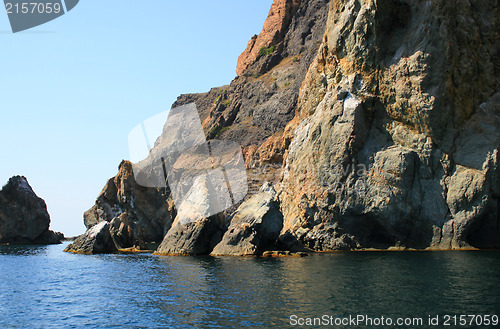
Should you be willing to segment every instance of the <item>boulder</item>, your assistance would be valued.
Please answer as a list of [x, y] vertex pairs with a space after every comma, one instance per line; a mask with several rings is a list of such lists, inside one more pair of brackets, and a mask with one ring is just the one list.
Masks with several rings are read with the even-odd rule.
[[79, 237], [71, 244], [66, 247], [64, 251], [68, 252], [79, 253], [95, 254], [104, 253], [110, 253], [117, 252], [118, 250], [112, 237], [110, 233], [110, 224], [106, 220], [95, 225], [86, 231], [86, 233]]
[[260, 193], [256, 194], [239, 206], [232, 218], [230, 224], [221, 241], [212, 251], [211, 255], [236, 255], [240, 256], [253, 255], [259, 255], [268, 250], [272, 250], [276, 249], [277, 240], [283, 225], [283, 218], [279, 208], [279, 204], [276, 200], [276, 192], [270, 184], [266, 183], [261, 188]]
[[221, 239], [224, 227], [224, 213], [217, 214], [207, 217], [206, 214], [210, 214], [213, 207], [217, 205], [218, 199], [217, 190], [213, 189], [209, 176], [202, 176], [197, 177], [187, 194], [183, 202], [172, 226], [157, 249], [156, 254], [163, 255], [207, 255]]
[[222, 236], [224, 220], [222, 216], [211, 216], [213, 217], [203, 219], [185, 224], [181, 224], [179, 223], [173, 226], [167, 234], [155, 253], [158, 255], [208, 255], [214, 247], [220, 240]]

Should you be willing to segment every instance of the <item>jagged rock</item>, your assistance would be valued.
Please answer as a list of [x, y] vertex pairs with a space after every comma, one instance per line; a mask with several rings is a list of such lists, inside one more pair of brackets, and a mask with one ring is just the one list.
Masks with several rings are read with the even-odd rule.
[[64, 237], [61, 233], [54, 232], [49, 230], [50, 218], [45, 201], [38, 197], [32, 189], [25, 177], [21, 176], [13, 176], [0, 192], [0, 244], [12, 243], [17, 244], [59, 244]]
[[[209, 138], [227, 139], [237, 142], [244, 147], [257, 148], [261, 147], [255, 157], [248, 157], [244, 160], [252, 166], [269, 165], [274, 173], [254, 174], [255, 182], [251, 183], [260, 186], [267, 178], [279, 179], [279, 170], [272, 164], [281, 163], [287, 145], [280, 135], [288, 121], [292, 119], [299, 89], [319, 43], [314, 41], [320, 38], [324, 31], [329, 0], [315, 0], [300, 2], [287, 0], [274, 5], [273, 9], [285, 5], [287, 12], [274, 13], [281, 17], [278, 22], [273, 13], [265, 26], [262, 38], [266, 39], [269, 35], [273, 35], [274, 52], [268, 56], [262, 56], [252, 60], [244, 74], [238, 77], [228, 86], [213, 89], [205, 94], [181, 95], [172, 107], [176, 108], [192, 102], [196, 103], [205, 134]], [[220, 242], [225, 226], [223, 215], [206, 218], [194, 218], [188, 214], [177, 214], [175, 222], [158, 249], [158, 254], [203, 254], [210, 253], [215, 245]], [[161, 144], [164, 139], [161, 135], [155, 145]], [[194, 208], [202, 205], [194, 201]]]
[[[323, 42], [301, 88], [296, 114], [285, 130], [285, 138], [293, 139], [289, 149], [280, 197], [284, 218], [284, 227], [280, 240], [291, 248], [306, 247], [315, 250], [374, 248], [496, 248], [500, 246], [500, 222], [499, 211], [497, 158], [500, 144], [499, 99], [495, 94], [500, 86], [498, 52], [500, 42], [497, 37], [499, 4], [495, 1], [449, 2], [429, 2], [425, 7], [413, 2], [388, 0], [368, 1], [339, 0], [332, 2]], [[359, 105], [346, 107], [349, 100]]]
[[161, 242], [164, 236], [171, 226], [175, 212], [171, 201], [168, 200], [168, 193], [163, 189], [141, 187], [135, 180], [133, 173], [132, 164], [128, 161], [123, 161], [119, 166], [119, 172], [115, 177], [110, 179], [98, 197], [94, 206], [84, 214], [84, 222], [88, 229], [103, 221], [110, 222], [111, 235], [120, 249], [133, 247], [140, 248], [146, 248], [146, 243]]
[[[500, 74], [499, 3], [493, 0], [415, 2], [404, 0], [276, 0], [261, 35], [252, 39], [238, 62], [238, 77], [228, 86], [212, 89], [209, 93], [181, 95], [173, 107], [196, 102], [206, 137], [236, 141], [244, 147], [245, 163], [252, 185], [260, 186], [269, 176], [279, 189], [277, 198], [283, 217], [283, 226], [278, 239], [279, 247], [293, 251], [377, 248], [394, 250], [417, 249], [500, 248], [500, 184], [499, 159], [500, 137], [499, 106]], [[259, 207], [261, 194], [244, 202], [235, 214], [224, 237], [224, 214], [205, 218], [188, 209], [178, 214], [171, 228], [167, 219], [163, 232], [167, 233], [157, 252], [161, 254], [208, 254], [218, 243], [225, 253], [261, 253], [259, 215], [250, 213], [252, 208], [270, 212], [266, 205]], [[130, 199], [122, 200], [119, 179], [110, 181], [94, 208], [85, 216], [89, 227], [102, 220], [109, 221], [116, 241], [131, 241], [129, 232], [137, 231], [130, 223], [138, 204], [123, 208]], [[211, 204], [202, 197], [191, 199], [194, 209]], [[260, 47], [273, 47], [267, 55], [256, 55]], [[254, 224], [255, 232], [246, 229], [245, 220]], [[282, 176], [278, 168], [283, 160], [285, 165]], [[148, 199], [141, 207], [155, 203]]]
[[222, 236], [224, 220], [222, 216], [214, 216], [185, 224], [179, 223], [173, 226], [167, 234], [155, 253], [158, 255], [208, 255], [214, 247], [220, 240]]
[[273, 187], [267, 183], [261, 188], [260, 192], [243, 203], [236, 211], [227, 230], [224, 235], [221, 242], [215, 247], [211, 254], [214, 255], [261, 255], [263, 251], [275, 248], [277, 240], [283, 225], [283, 218], [276, 200], [276, 193]]
[[[273, 7], [269, 21], [264, 29], [262, 39], [268, 39], [270, 35], [277, 35], [272, 55], [257, 57], [244, 73], [233, 80], [230, 85], [212, 89], [209, 93], [181, 95], [173, 105], [175, 107], [195, 102], [201, 117], [205, 134], [210, 138], [225, 139], [237, 142], [244, 148], [258, 148], [271, 136], [273, 140], [256, 156], [246, 158], [246, 162], [255, 166], [263, 162], [275, 162], [281, 164], [284, 150], [287, 146], [280, 136], [286, 125], [293, 117], [301, 84], [320, 44], [319, 41], [324, 33], [328, 9], [328, 0], [311, 0], [305, 1], [277, 0]], [[275, 14], [279, 16], [285, 15], [287, 23], [279, 24], [271, 23]], [[279, 13], [274, 8], [288, 8]], [[260, 161], [260, 153], [264, 159]], [[276, 151], [272, 149], [271, 144], [275, 147]], [[260, 181], [260, 187], [265, 181]]]
[[217, 201], [217, 191], [210, 188], [210, 182], [207, 177], [200, 176], [194, 183], [187, 194], [171, 228], [165, 236], [156, 253], [162, 255], [205, 255], [210, 253], [213, 248], [220, 240], [222, 236], [224, 223], [224, 218], [222, 214], [216, 214], [207, 218], [205, 215], [211, 213], [211, 209]]
[[37, 244], [45, 245], [54, 244], [61, 244], [64, 239], [64, 234], [60, 232], [55, 232], [51, 230], [46, 230], [32, 243]]
[[272, 5], [268, 16], [264, 24], [262, 32], [258, 35], [253, 36], [249, 42], [246, 49], [240, 56], [238, 60], [236, 72], [239, 75], [243, 74], [257, 59], [260, 55], [259, 53], [262, 48], [267, 48], [275, 45], [281, 41], [284, 36], [291, 21], [300, 4], [300, 0], [275, 0]]
[[68, 245], [65, 249], [66, 252], [81, 253], [97, 254], [102, 253], [110, 253], [117, 252], [118, 250], [110, 233], [110, 225], [107, 221], [103, 221], [93, 226], [85, 232], [86, 233], [76, 239], [72, 244]]

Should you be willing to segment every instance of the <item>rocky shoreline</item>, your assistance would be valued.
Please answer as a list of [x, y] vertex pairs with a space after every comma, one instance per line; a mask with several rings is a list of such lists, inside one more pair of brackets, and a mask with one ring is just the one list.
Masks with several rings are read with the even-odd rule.
[[[249, 195], [225, 212], [192, 221], [188, 214], [177, 211], [169, 188], [145, 188], [135, 181], [132, 163], [123, 160], [116, 177], [110, 179], [92, 207], [84, 216], [87, 231], [65, 250], [72, 252], [97, 253], [150, 250], [149, 245], [158, 244], [156, 255], [273, 256], [300, 256], [304, 252], [325, 252], [341, 250], [471, 250], [500, 248], [500, 63], [499, 48], [500, 10], [498, 2], [474, 0], [458, 4], [442, 1], [422, 3], [391, 0], [275, 0], [261, 33], [253, 37], [237, 62], [237, 76], [230, 85], [214, 88], [207, 93], [181, 95], [172, 107], [196, 103], [206, 138], [233, 141], [242, 145], [249, 184]], [[165, 133], [159, 138], [152, 152], [159, 152]], [[206, 206], [207, 200], [198, 198], [199, 206]]]

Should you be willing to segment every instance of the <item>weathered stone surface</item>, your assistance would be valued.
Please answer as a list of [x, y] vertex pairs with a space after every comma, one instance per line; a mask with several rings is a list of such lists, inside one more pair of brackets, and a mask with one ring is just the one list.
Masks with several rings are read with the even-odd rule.
[[[451, 249], [476, 247], [491, 248], [500, 246], [498, 180], [499, 117], [497, 92], [500, 86], [498, 52], [499, 4], [493, 1], [485, 3], [477, 1], [454, 3], [441, 1], [429, 2], [426, 6], [408, 1], [361, 1], [339, 0], [330, 2], [330, 12], [323, 42], [301, 88], [296, 114], [285, 130], [285, 137], [293, 140], [289, 148], [280, 197], [284, 219], [284, 227], [280, 240], [291, 249], [305, 247], [315, 250], [373, 248], [426, 248]], [[358, 105], [345, 107], [347, 100], [355, 101]]]
[[276, 249], [277, 244], [277, 240], [283, 225], [283, 218], [276, 200], [276, 192], [268, 182], [261, 187], [260, 193], [256, 194], [242, 204], [236, 211], [231, 220], [230, 224], [221, 241], [212, 251], [211, 255], [237, 255], [241, 256], [250, 255], [258, 255], [267, 250]]
[[146, 248], [146, 243], [161, 242], [172, 223], [175, 212], [172, 205], [168, 200], [168, 192], [163, 189], [149, 188], [138, 185], [134, 177], [131, 162], [124, 161], [120, 164], [118, 174], [109, 180], [97, 199], [95, 205], [83, 215], [85, 224], [88, 230], [98, 223], [105, 221], [110, 223], [110, 229], [111, 235], [120, 249], [134, 247], [139, 249]]
[[224, 218], [221, 216], [213, 216], [208, 218], [202, 219], [194, 222], [190, 222], [186, 224], [176, 223], [169, 231], [155, 253], [159, 255], [208, 255], [221, 238], [223, 233], [223, 228]]
[[114, 241], [110, 233], [110, 225], [107, 221], [103, 221], [89, 228], [86, 233], [76, 239], [72, 244], [68, 245], [65, 249], [66, 252], [81, 253], [95, 254], [104, 253], [112, 253], [118, 251]]
[[304, 252], [300, 252], [280, 251], [267, 251], [262, 254], [262, 257], [272, 258], [287, 257], [306, 257], [310, 254]]
[[64, 237], [61, 233], [57, 233], [49, 230], [50, 218], [45, 201], [38, 197], [32, 189], [25, 177], [21, 176], [13, 176], [0, 192], [0, 244], [12, 243], [19, 244], [59, 244]]
[[238, 60], [236, 72], [239, 76], [246, 71], [258, 58], [260, 49], [270, 47], [275, 45], [281, 41], [285, 34], [294, 14], [298, 8], [301, 0], [275, 0], [272, 5], [268, 16], [264, 24], [262, 32], [258, 35], [253, 36], [249, 42], [247, 48], [240, 56]]
[[[173, 107], [196, 102], [207, 139], [233, 140], [243, 146], [252, 193], [267, 179], [276, 185], [278, 196], [272, 202], [262, 193], [248, 199], [234, 212], [205, 218], [188, 209], [176, 215], [174, 224], [162, 226], [165, 234], [158, 254], [259, 254], [274, 243], [278, 219], [268, 226], [268, 213], [279, 219], [274, 202], [279, 203], [284, 222], [275, 249], [324, 251], [328, 250], [372, 248], [397, 250], [426, 249], [500, 248], [500, 176], [499, 167], [500, 129], [500, 40], [498, 36], [500, 17], [498, 1], [488, 0], [418, 2], [403, 0], [276, 0], [261, 35], [253, 38], [238, 62], [238, 76], [230, 85], [212, 89], [209, 93], [181, 95]], [[90, 227], [101, 220], [111, 221], [111, 231], [116, 241], [139, 241], [131, 237], [137, 230], [130, 223], [137, 204], [122, 212], [124, 202], [119, 197], [120, 183], [112, 180], [85, 219]], [[211, 204], [193, 191], [193, 209]], [[260, 47], [273, 47], [268, 54], [258, 55]], [[226, 224], [224, 217], [233, 219]]]
[[[274, 53], [259, 57], [246, 69], [245, 73], [234, 79], [230, 85], [212, 89], [209, 93], [181, 95], [175, 103], [173, 107], [195, 102], [201, 117], [207, 138], [227, 139], [237, 142], [244, 148], [260, 147], [268, 138], [283, 131], [287, 123], [293, 118], [299, 90], [308, 68], [314, 57], [324, 33], [328, 9], [328, 0], [310, 0], [306, 1], [286, 0], [277, 0], [271, 12], [278, 15], [278, 7], [287, 8], [286, 19], [291, 21], [279, 28], [278, 38], [274, 41]], [[272, 31], [278, 30], [274, 24], [266, 23], [263, 34], [266, 34], [267, 26], [273, 26]], [[276, 156], [271, 160], [281, 162], [282, 157]], [[248, 162], [259, 163], [259, 159], [247, 159]], [[279, 9], [282, 16], [286, 11]], [[262, 154], [275, 153], [271, 150]], [[276, 143], [277, 147], [282, 148], [280, 143]], [[293, 6], [293, 12], [288, 13]], [[260, 48], [255, 51], [259, 52]]]
[[[181, 95], [173, 106], [175, 108], [192, 102], [196, 103], [207, 139], [225, 139], [234, 141], [243, 146], [247, 168], [266, 166], [264, 170], [256, 170], [251, 174], [250, 190], [254, 192], [253, 186], [260, 186], [266, 179], [279, 180], [279, 168], [287, 146], [280, 135], [288, 121], [292, 119], [299, 89], [308, 67], [314, 57], [314, 52], [319, 46], [318, 40], [324, 32], [328, 4], [328, 0], [313, 0], [304, 2], [284, 0], [275, 2], [258, 43], [263, 42], [268, 46], [274, 45], [274, 51], [266, 56], [257, 56], [245, 63], [245, 74], [238, 77], [228, 86], [212, 89], [209, 93]], [[206, 218], [198, 218], [194, 212], [177, 214], [175, 221], [156, 253], [161, 254], [203, 254], [210, 253], [216, 244], [220, 242], [225, 229], [224, 216], [230, 215], [229, 211], [223, 214]], [[193, 197], [192, 209], [203, 207], [204, 198]], [[249, 52], [258, 53], [261, 45]], [[255, 155], [251, 155], [250, 149], [259, 150]], [[158, 146], [163, 139], [159, 137]]]
[[209, 254], [213, 248], [220, 240], [222, 236], [224, 223], [224, 218], [223, 214], [217, 214], [208, 218], [204, 215], [210, 212], [210, 208], [214, 206], [214, 191], [208, 187], [210, 182], [204, 177], [199, 177], [191, 188], [184, 201], [179, 211], [171, 228], [165, 236], [156, 253], [163, 255], [202, 255]]

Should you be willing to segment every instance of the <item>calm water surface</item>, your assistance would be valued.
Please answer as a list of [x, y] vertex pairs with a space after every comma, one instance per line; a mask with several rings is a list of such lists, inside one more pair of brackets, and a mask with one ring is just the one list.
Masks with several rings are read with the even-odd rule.
[[79, 255], [63, 253], [64, 245], [35, 247], [0, 246], [0, 328], [104, 328], [118, 327], [141, 328], [219, 328], [291, 327], [289, 317], [294, 314], [300, 317], [341, 316], [364, 314], [374, 317], [425, 317], [440, 314], [500, 314], [500, 253], [487, 251], [477, 252], [374, 252], [319, 254], [304, 258], [287, 258], [273, 259], [218, 257], [161, 257], [150, 255]]

